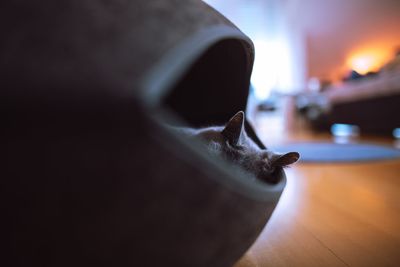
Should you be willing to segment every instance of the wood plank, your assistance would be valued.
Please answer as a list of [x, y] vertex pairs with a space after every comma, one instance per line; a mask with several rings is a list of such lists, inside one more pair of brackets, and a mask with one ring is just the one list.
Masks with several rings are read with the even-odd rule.
[[[269, 222], [258, 239], [235, 267], [266, 266], [400, 266], [400, 160], [390, 160], [362, 163], [320, 164], [300, 163], [287, 170], [288, 182], [280, 202]], [[323, 134], [313, 133], [301, 122], [292, 119], [289, 125], [282, 122], [282, 113], [278, 112], [269, 117], [264, 115], [257, 120], [262, 139], [268, 145], [292, 141], [316, 140], [325, 141], [333, 140], [329, 134]], [[394, 140], [387, 138], [369, 136], [360, 138], [362, 141], [387, 144], [393, 144]], [[289, 113], [284, 110], [285, 116], [294, 116]]]
[[[307, 187], [309, 202], [305, 209], [307, 216], [302, 216], [302, 221], [322, 240], [343, 259], [353, 266], [398, 266], [400, 259], [398, 251], [400, 247], [400, 216], [398, 208], [399, 200], [396, 194], [390, 194], [379, 192], [380, 186], [373, 187], [367, 182], [376, 177], [374, 170], [381, 169], [381, 164], [371, 164], [365, 163], [364, 166], [325, 166], [328, 171], [320, 170], [318, 177], [311, 176]], [[388, 175], [396, 175], [392, 168], [382, 168], [388, 171]], [[315, 177], [320, 181], [313, 185]], [[393, 167], [399, 166], [397, 162]], [[309, 218], [317, 218], [317, 221]], [[385, 185], [386, 181], [380, 184]], [[363, 257], [356, 256], [363, 255]]]

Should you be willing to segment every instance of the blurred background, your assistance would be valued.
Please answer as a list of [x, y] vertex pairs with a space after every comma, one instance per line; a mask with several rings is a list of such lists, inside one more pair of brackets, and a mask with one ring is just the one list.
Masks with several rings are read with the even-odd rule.
[[[347, 129], [352, 135], [359, 133], [396, 136], [396, 129], [400, 124], [394, 113], [399, 112], [400, 100], [400, 0], [328, 0], [324, 1], [312, 0], [237, 0], [226, 1], [204, 0], [209, 4], [235, 23], [239, 28], [253, 40], [256, 51], [255, 63], [251, 80], [252, 84], [248, 115], [255, 125], [261, 117], [270, 116], [269, 124], [274, 124], [273, 128], [291, 127], [289, 113], [300, 118], [315, 131], [332, 132], [332, 126], [336, 124], [353, 126]], [[282, 110], [290, 108], [290, 112]], [[299, 118], [292, 120], [299, 122]]]
[[299, 151], [301, 155], [300, 163], [287, 170], [287, 186], [268, 226], [250, 250], [235, 267], [262, 266], [400, 266], [400, 259], [398, 255], [400, 220], [399, 208], [400, 132], [400, 0], [233, 0], [229, 1], [205, 0], [211, 5], [231, 20], [254, 41], [256, 54], [247, 113], [259, 136], [266, 146], [277, 151]]

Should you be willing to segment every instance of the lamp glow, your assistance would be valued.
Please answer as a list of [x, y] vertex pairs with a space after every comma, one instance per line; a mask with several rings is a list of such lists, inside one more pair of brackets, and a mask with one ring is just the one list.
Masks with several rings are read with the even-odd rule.
[[371, 56], [360, 56], [362, 57], [357, 57], [353, 59], [351, 65], [352, 65], [352, 69], [356, 71], [361, 74], [365, 74], [372, 70], [372, 66], [374, 66], [375, 59]]
[[377, 49], [368, 49], [355, 52], [351, 54], [347, 61], [347, 66], [351, 69], [357, 71], [359, 74], [364, 75], [372, 71], [378, 71], [388, 59], [388, 54], [386, 50], [375, 48]]

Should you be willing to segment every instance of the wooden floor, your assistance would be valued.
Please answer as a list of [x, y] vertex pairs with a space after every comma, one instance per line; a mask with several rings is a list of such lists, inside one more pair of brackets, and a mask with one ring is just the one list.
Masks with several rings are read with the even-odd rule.
[[[287, 170], [287, 186], [273, 215], [256, 242], [234, 267], [266, 266], [400, 266], [400, 159], [370, 163], [314, 164], [299, 163]], [[259, 130], [261, 138], [266, 144], [283, 143], [289, 141], [316, 140], [332, 140], [328, 134], [316, 134], [308, 130], [300, 120], [294, 119], [292, 106], [288, 100], [283, 112], [287, 119], [283, 121], [282, 113], [259, 115], [255, 122]], [[387, 138], [365, 137], [362, 141], [391, 144], [394, 140]]]

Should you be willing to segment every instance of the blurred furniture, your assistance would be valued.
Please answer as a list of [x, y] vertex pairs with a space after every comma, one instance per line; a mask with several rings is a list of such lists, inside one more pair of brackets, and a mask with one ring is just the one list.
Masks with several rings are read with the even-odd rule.
[[315, 129], [324, 130], [328, 130], [332, 124], [336, 123], [353, 124], [358, 125], [363, 133], [391, 134], [393, 129], [400, 126], [400, 109], [400, 68], [394, 68], [389, 70], [384, 69], [377, 74], [370, 77], [366, 77], [352, 81], [345, 82], [341, 85], [331, 86], [322, 92], [318, 93], [308, 93], [297, 96], [297, 106], [301, 113], [303, 113]]

